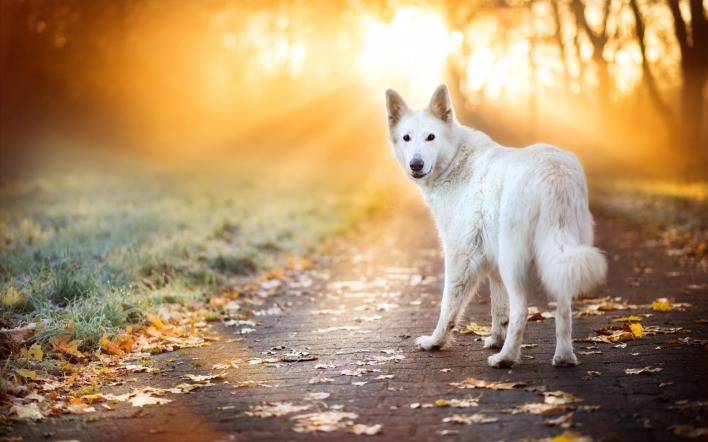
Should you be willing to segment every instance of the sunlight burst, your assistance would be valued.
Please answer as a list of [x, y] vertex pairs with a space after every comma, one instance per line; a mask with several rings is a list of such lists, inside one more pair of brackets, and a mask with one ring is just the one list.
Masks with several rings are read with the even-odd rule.
[[387, 24], [370, 18], [366, 24], [367, 29], [364, 39], [364, 47], [359, 61], [370, 81], [398, 88], [415, 99], [427, 97], [437, 84], [443, 81], [443, 73], [447, 56], [454, 45], [461, 43], [462, 34], [458, 32], [450, 33], [441, 15], [436, 11], [413, 7], [401, 7], [396, 12], [391, 22]]

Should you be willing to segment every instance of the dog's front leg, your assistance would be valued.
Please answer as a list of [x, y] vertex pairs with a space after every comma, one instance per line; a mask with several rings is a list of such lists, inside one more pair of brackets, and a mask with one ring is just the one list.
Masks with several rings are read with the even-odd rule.
[[446, 344], [451, 334], [477, 286], [479, 282], [479, 272], [472, 271], [469, 259], [465, 259], [453, 253], [450, 257], [446, 252], [445, 267], [445, 281], [439, 320], [432, 336], [421, 336], [415, 342], [422, 350], [438, 350]]

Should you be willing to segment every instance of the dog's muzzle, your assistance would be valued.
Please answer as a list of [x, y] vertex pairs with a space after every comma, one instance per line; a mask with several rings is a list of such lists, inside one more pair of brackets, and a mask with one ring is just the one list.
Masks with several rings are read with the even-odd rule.
[[411, 170], [411, 174], [413, 178], [423, 178], [426, 174], [424, 171], [423, 173], [424, 163], [421, 157], [414, 157], [409, 164]]

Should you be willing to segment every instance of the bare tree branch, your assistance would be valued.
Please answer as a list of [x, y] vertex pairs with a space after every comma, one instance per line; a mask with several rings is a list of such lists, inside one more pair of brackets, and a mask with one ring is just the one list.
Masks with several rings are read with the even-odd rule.
[[662, 98], [657, 86], [656, 81], [651, 70], [646, 54], [645, 29], [645, 25], [638, 5], [637, 0], [630, 0], [630, 6], [634, 16], [636, 25], [635, 26], [637, 38], [639, 45], [642, 58], [642, 65], [643, 79], [651, 100], [654, 104], [663, 119], [666, 123], [670, 131], [674, 131], [674, 117], [670, 109]]

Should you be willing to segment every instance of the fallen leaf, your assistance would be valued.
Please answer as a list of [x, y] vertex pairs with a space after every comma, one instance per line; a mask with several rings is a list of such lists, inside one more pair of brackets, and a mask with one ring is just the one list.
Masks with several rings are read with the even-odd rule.
[[55, 351], [61, 352], [81, 359], [85, 356], [78, 350], [78, 346], [83, 342], [80, 340], [71, 340], [71, 335], [67, 334], [60, 334], [60, 335], [50, 338], [49, 342]]
[[316, 369], [332, 369], [336, 368], [336, 365], [332, 364], [317, 364], [313, 367]]
[[27, 405], [15, 404], [10, 408], [10, 412], [16, 415], [19, 420], [40, 420], [44, 417], [37, 403], [32, 403]]
[[472, 378], [468, 378], [458, 383], [449, 383], [448, 385], [463, 389], [467, 389], [480, 388], [496, 390], [507, 390], [529, 386], [528, 383], [519, 381], [513, 382], [493, 382]]
[[249, 407], [249, 410], [245, 412], [245, 415], [265, 418], [269, 417], [280, 416], [309, 409], [311, 405], [294, 405], [289, 402], [275, 402], [271, 403], [266, 403], [261, 405]]
[[607, 336], [607, 341], [612, 343], [629, 341], [635, 338], [631, 325], [637, 325], [642, 326], [639, 324], [631, 324], [629, 325], [619, 326], [615, 326], [597, 329], [595, 331], [598, 335]]
[[356, 326], [334, 326], [332, 327], [324, 328], [320, 328], [315, 331], [318, 333], [329, 333], [335, 331], [355, 331], [360, 330], [360, 327]]
[[90, 394], [81, 396], [80, 400], [84, 402], [89, 403], [103, 402], [107, 399], [106, 398], [103, 394], [99, 393], [94, 393], [96, 394]]
[[234, 388], [243, 388], [260, 386], [269, 388], [273, 386], [267, 384], [263, 381], [245, 380], [247, 381], [242, 381], [235, 384], [234, 383]]
[[319, 358], [311, 355], [305, 352], [299, 352], [295, 351], [288, 354], [282, 356], [277, 360], [280, 362], [301, 362], [317, 360]]
[[354, 413], [341, 411], [324, 411], [326, 412], [315, 413], [293, 416], [291, 419], [295, 421], [292, 430], [299, 433], [322, 432], [328, 432], [340, 430], [344, 430], [355, 425], [352, 420], [358, 418], [358, 415]]
[[225, 377], [225, 373], [218, 373], [220, 374], [210, 375], [201, 375], [187, 374], [182, 376], [182, 378], [190, 379], [191, 380], [198, 383], [204, 383], [211, 380], [216, 379], [224, 379]]
[[651, 326], [644, 327], [644, 335], [667, 334], [690, 333], [691, 331], [682, 327], [668, 327]]
[[642, 337], [644, 334], [643, 330], [644, 330], [642, 325], [638, 323], [633, 323], [629, 325], [629, 326], [634, 337]]
[[37, 376], [37, 372], [25, 369], [20, 369], [16, 371], [18, 375], [24, 378], [35, 380]]
[[543, 395], [545, 404], [560, 405], [565, 405], [573, 403], [582, 402], [582, 400], [573, 395], [573, 394], [561, 391], [551, 391], [549, 392], [538, 392], [537, 394]]
[[638, 316], [637, 316], [631, 315], [633, 316], [622, 317], [614, 319], [611, 321], [612, 323], [625, 322], [639, 322], [643, 319]]
[[39, 361], [43, 359], [44, 354], [39, 344], [35, 343], [29, 349], [21, 348], [21, 356], [32, 360]]
[[68, 413], [76, 415], [81, 415], [94, 412], [96, 411], [95, 408], [79, 401], [80, 402], [69, 404], [65, 409]]
[[587, 371], [587, 376], [585, 376], [581, 379], [588, 380], [590, 380], [596, 377], [602, 376], [602, 372], [598, 371]]
[[625, 369], [625, 373], [628, 374], [640, 374], [653, 373], [658, 372], [662, 370], [662, 368], [657, 368], [643, 367], [645, 368], [631, 369]]
[[507, 409], [497, 410], [498, 413], [515, 414], [544, 414], [542, 415], [565, 413], [569, 408], [563, 405], [544, 403], [529, 403], [523, 405]]
[[148, 321], [156, 328], [158, 329], [162, 329], [166, 326], [165, 325], [159, 317], [153, 314], [148, 313], [146, 317], [147, 317]]
[[314, 378], [309, 380], [309, 384], [332, 383], [335, 382], [335, 379], [331, 378]]
[[226, 370], [232, 368], [239, 368], [239, 364], [243, 361], [237, 358], [233, 358], [233, 359], [226, 360], [220, 363], [214, 364], [212, 367], [213, 370]]
[[479, 325], [473, 322], [470, 322], [464, 330], [459, 333], [466, 334], [474, 334], [480, 336], [489, 336], [491, 333], [491, 326], [485, 326]]
[[362, 375], [362, 374], [374, 372], [376, 371], [380, 371], [381, 370], [366, 368], [356, 368], [358, 369], [350, 370], [343, 370], [339, 373], [344, 376], [353, 376], [358, 377]]
[[551, 442], [593, 442], [592, 437], [583, 435], [577, 432], [567, 431], [557, 436], [552, 439], [551, 438]]
[[544, 421], [545, 424], [552, 427], [558, 427], [566, 429], [571, 427], [572, 423], [573, 413], [564, 414], [555, 418], [546, 418]]
[[701, 412], [708, 411], [708, 401], [695, 401], [683, 400], [675, 401], [673, 405], [669, 406], [669, 409], [675, 410], [695, 412]]
[[658, 298], [652, 302], [651, 307], [654, 311], [658, 311], [663, 312], [674, 310], [683, 310], [692, 306], [688, 303], [676, 303], [669, 299], [664, 297], [665, 298]]
[[[192, 384], [182, 383], [177, 385], [174, 387], [184, 392], [189, 392], [206, 386], [208, 385], [202, 384]], [[209, 385], [213, 385], [215, 384], [211, 384]]]
[[306, 399], [317, 400], [322, 400], [326, 399], [331, 396], [331, 393], [325, 392], [308, 392], [306, 396]]
[[527, 319], [529, 321], [543, 321], [547, 319], [548, 318], [544, 317], [541, 313], [535, 313], [530, 315], [529, 315]]
[[484, 424], [497, 422], [500, 419], [493, 417], [488, 417], [482, 414], [463, 415], [455, 414], [450, 417], [447, 417], [442, 420], [442, 422], [447, 423], [468, 424], [466, 425], [475, 424]]
[[142, 407], [148, 405], [161, 405], [166, 404], [172, 401], [172, 400], [164, 398], [155, 397], [147, 395], [138, 395], [138, 396], [128, 399], [132, 406], [137, 407]]
[[706, 436], [708, 436], [708, 427], [694, 427], [690, 425], [673, 425], [673, 433], [680, 436], [690, 438], [696, 438]]
[[434, 405], [437, 407], [449, 407], [460, 408], [475, 407], [479, 405], [478, 403], [482, 396], [481, 395], [475, 398], [461, 399], [452, 399], [448, 400], [442, 399], [435, 401]]
[[347, 427], [345, 431], [359, 435], [375, 435], [381, 433], [383, 426], [380, 424], [369, 426], [362, 424], [356, 424]]

